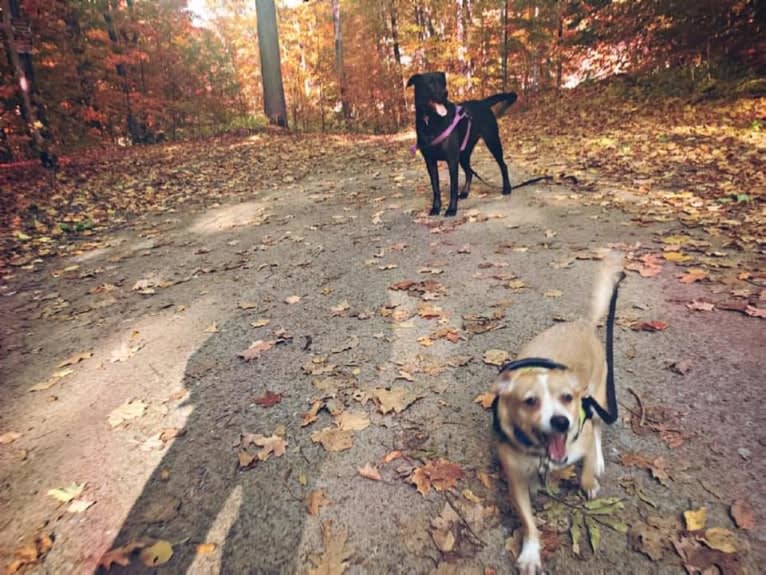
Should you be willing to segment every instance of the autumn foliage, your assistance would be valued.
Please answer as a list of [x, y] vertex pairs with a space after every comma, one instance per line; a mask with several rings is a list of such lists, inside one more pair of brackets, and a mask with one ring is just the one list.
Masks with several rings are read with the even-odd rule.
[[[672, 84], [687, 90], [723, 77], [742, 76], [756, 63], [764, 39], [762, 4], [751, 0], [663, 0], [655, 2], [615, 2], [607, 0], [487, 0], [334, 1], [282, 2], [278, 14], [283, 78], [290, 127], [303, 130], [358, 130], [388, 133], [410, 121], [404, 81], [412, 72], [438, 68], [449, 72], [451, 93], [457, 97], [482, 96], [505, 87], [527, 92], [566, 87], [618, 73], [649, 73], [664, 81], [672, 69]], [[83, 1], [9, 0], [14, 34], [5, 33], [0, 68], [3, 77], [0, 151], [5, 162], [30, 156], [30, 126], [37, 125], [59, 153], [110, 143], [148, 143], [256, 128], [264, 123], [255, 10], [253, 1], [202, 0], [188, 4], [183, 0], [157, 2], [136, 0]], [[18, 51], [32, 81], [31, 94], [37, 118], [25, 119], [8, 52]], [[339, 34], [335, 33], [332, 5], [338, 4]], [[338, 54], [337, 41], [342, 39], [343, 53]]]

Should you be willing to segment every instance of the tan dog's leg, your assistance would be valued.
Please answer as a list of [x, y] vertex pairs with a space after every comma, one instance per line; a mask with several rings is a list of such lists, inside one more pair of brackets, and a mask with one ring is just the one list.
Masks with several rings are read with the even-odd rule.
[[514, 460], [514, 455], [507, 445], [501, 444], [498, 450], [499, 456], [508, 484], [510, 499], [522, 522], [524, 531], [523, 546], [517, 561], [517, 565], [522, 575], [535, 575], [542, 570], [542, 565], [540, 551], [539, 534], [535, 522], [531, 503], [529, 487], [530, 481], [529, 470], [520, 468]]
[[598, 479], [603, 473], [605, 468], [605, 464], [602, 450], [601, 433], [601, 422], [596, 420], [591, 420], [592, 430], [593, 437], [588, 450], [584, 458], [580, 486], [587, 495], [589, 499], [594, 499], [597, 495], [600, 487]]

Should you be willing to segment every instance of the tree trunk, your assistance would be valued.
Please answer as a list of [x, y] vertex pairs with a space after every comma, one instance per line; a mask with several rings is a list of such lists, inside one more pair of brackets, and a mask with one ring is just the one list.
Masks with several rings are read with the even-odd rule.
[[399, 91], [400, 96], [398, 105], [399, 109], [396, 115], [397, 119], [397, 129], [401, 123], [401, 116], [405, 113], [407, 108], [402, 65], [399, 41], [398, 22], [398, 15], [397, 11], [396, 0], [390, 0], [390, 10], [391, 34], [392, 39], [393, 51], [398, 77], [401, 84]]
[[503, 47], [502, 58], [503, 92], [507, 92], [508, 78], [508, 7], [508, 0], [504, 1], [502, 18], [503, 22]]
[[287, 115], [283, 84], [282, 80], [278, 30], [274, 0], [256, 0], [257, 28], [264, 99], [264, 111], [271, 123], [283, 127], [287, 127]]
[[30, 134], [32, 147], [43, 165], [48, 168], [55, 168], [57, 161], [57, 157], [50, 152], [47, 139], [43, 132], [46, 127], [33, 101], [32, 96], [34, 89], [34, 76], [31, 56], [29, 48], [17, 45], [13, 26], [13, 18], [20, 19], [20, 9], [19, 0], [2, 0], [2, 25], [6, 48], [11, 68], [18, 84], [21, 101], [21, 107], [22, 117]]
[[336, 71], [338, 80], [339, 92], [342, 107], [343, 121], [347, 123], [350, 117], [350, 110], [347, 98], [347, 89], [344, 70], [343, 53], [343, 48], [340, 7], [340, 0], [332, 0], [332, 14], [334, 27], [335, 41], [335, 49]]
[[557, 56], [556, 85], [556, 89], [559, 97], [561, 94], [563, 67], [563, 33], [564, 11], [564, 0], [557, 0], [557, 42], [556, 46]]

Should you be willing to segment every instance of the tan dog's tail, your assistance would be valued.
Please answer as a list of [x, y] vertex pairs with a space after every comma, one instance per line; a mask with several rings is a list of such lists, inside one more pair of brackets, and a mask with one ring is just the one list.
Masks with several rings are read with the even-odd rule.
[[608, 251], [605, 255], [598, 272], [593, 294], [591, 311], [589, 319], [594, 326], [598, 324], [607, 313], [610, 301], [615, 285], [619, 281], [623, 268], [623, 255], [613, 251]]

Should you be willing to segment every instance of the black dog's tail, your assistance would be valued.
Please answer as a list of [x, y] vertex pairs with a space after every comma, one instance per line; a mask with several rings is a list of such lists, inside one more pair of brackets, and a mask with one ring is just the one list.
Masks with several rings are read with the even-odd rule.
[[513, 91], [508, 93], [499, 93], [484, 99], [480, 102], [490, 107], [500, 104], [500, 105], [493, 109], [494, 115], [498, 118], [502, 116], [507, 110], [517, 99], [517, 94]]

